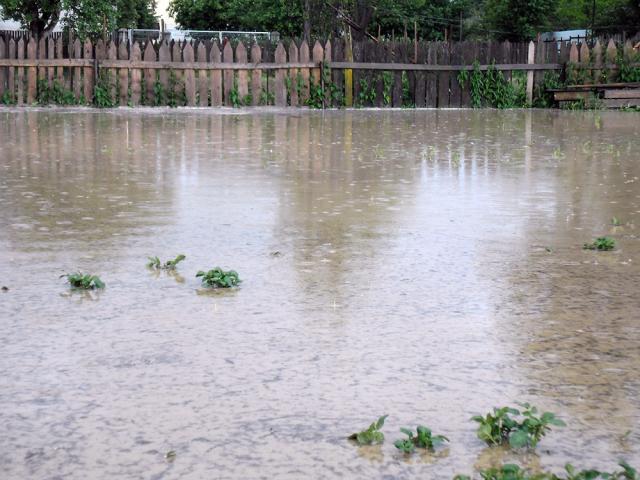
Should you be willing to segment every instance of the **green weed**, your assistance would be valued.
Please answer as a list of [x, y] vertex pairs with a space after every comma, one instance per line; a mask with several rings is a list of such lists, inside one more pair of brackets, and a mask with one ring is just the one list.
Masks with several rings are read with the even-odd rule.
[[97, 276], [93, 275], [85, 274], [78, 272], [77, 273], [60, 275], [60, 278], [66, 277], [68, 282], [72, 288], [89, 290], [96, 289], [101, 289], [105, 287], [105, 283]]
[[622, 225], [622, 221], [618, 218], [614, 216], [613, 218], [612, 216], [611, 224], [614, 226], [620, 226]]
[[99, 75], [94, 88], [94, 98], [93, 100], [96, 107], [101, 108], [112, 108], [117, 106], [117, 101], [112, 97], [111, 93], [114, 89], [115, 85], [109, 84], [109, 76], [103, 73], [99, 74]]
[[510, 407], [494, 408], [493, 413], [489, 413], [484, 417], [478, 415], [471, 418], [480, 424], [476, 432], [479, 439], [490, 445], [497, 445], [507, 443], [513, 448], [521, 448], [528, 447], [535, 448], [537, 444], [546, 434], [551, 429], [551, 425], [558, 426], [565, 426], [565, 423], [550, 412], [545, 412], [539, 417], [537, 408], [524, 402], [522, 411]]
[[475, 108], [486, 107], [493, 107], [502, 109], [507, 108], [518, 108], [527, 106], [526, 99], [526, 80], [521, 72], [514, 72], [510, 81], [505, 78], [502, 72], [496, 70], [495, 66], [491, 65], [486, 71], [481, 71], [479, 67], [479, 63], [475, 61], [473, 70], [471, 74], [467, 71], [461, 71], [458, 75], [458, 81], [462, 87], [468, 82], [470, 83], [470, 93], [472, 106]]
[[225, 271], [218, 267], [206, 272], [202, 271], [197, 271], [196, 277], [201, 277], [202, 285], [207, 287], [216, 288], [230, 288], [238, 285], [241, 281], [238, 275], [238, 273], [232, 270], [228, 271]]
[[598, 237], [591, 243], [585, 243], [582, 248], [588, 250], [609, 251], [615, 249], [615, 240], [609, 237]]
[[37, 83], [37, 101], [39, 105], [48, 105], [52, 104], [59, 105], [75, 105], [77, 102], [75, 97], [72, 91], [66, 89], [55, 79], [50, 87], [46, 79], [40, 79]]
[[442, 435], [433, 435], [432, 431], [428, 428], [423, 426], [418, 426], [416, 435], [415, 436], [411, 430], [404, 428], [399, 429], [409, 438], [396, 440], [394, 443], [395, 447], [406, 454], [412, 453], [416, 447], [433, 451], [439, 445], [449, 441], [448, 438]]
[[382, 443], [384, 440], [384, 435], [380, 430], [383, 426], [386, 419], [389, 415], [382, 415], [377, 421], [372, 423], [368, 428], [362, 431], [355, 433], [351, 434], [348, 439], [356, 441], [359, 445], [369, 445], [377, 443]]
[[169, 260], [163, 264], [157, 256], [153, 257], [148, 257], [149, 262], [147, 263], [147, 267], [157, 269], [171, 270], [175, 270], [179, 262], [183, 261], [186, 257], [182, 253], [172, 260]]

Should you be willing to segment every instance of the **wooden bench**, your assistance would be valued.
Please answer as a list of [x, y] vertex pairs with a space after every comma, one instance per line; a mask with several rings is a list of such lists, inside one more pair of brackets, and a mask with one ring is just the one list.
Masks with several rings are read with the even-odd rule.
[[553, 92], [554, 100], [561, 107], [577, 101], [584, 101], [586, 106], [594, 106], [596, 104], [606, 108], [640, 107], [640, 83], [612, 83], [608, 84], [572, 85], [559, 89], [549, 89], [548, 92]]

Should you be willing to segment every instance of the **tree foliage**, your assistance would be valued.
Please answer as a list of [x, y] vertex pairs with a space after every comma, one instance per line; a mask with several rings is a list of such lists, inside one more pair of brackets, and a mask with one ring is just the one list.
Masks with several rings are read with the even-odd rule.
[[0, 0], [0, 8], [3, 18], [8, 18], [19, 22], [35, 36], [39, 36], [51, 32], [60, 21], [66, 26], [72, 29], [81, 37], [95, 37], [107, 32], [120, 28], [153, 28], [158, 24], [155, 16], [156, 0], [7, 0]]
[[557, 0], [486, 0], [485, 20], [487, 27], [497, 39], [515, 41], [534, 39], [537, 33], [546, 30], [549, 26], [553, 15], [557, 7]]

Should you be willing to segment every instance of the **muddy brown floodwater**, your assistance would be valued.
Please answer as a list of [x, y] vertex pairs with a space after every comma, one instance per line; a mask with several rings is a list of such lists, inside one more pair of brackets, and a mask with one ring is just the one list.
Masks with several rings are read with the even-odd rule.
[[[506, 460], [560, 472], [564, 463], [612, 470], [620, 459], [640, 465], [640, 115], [622, 112], [498, 111], [398, 111], [256, 112], [24, 110], [0, 109], [0, 284], [10, 289], [0, 293], [0, 476], [4, 479], [154, 479], [447, 478]], [[546, 436], [534, 454], [515, 454], [482, 446], [469, 417], [515, 401], [528, 401], [560, 415], [569, 425]], [[424, 424], [449, 437], [452, 444], [437, 455], [402, 456], [392, 446], [400, 427]], [[240, 290], [213, 293], [201, 290], [196, 271], [217, 266], [236, 269], [244, 281]], [[99, 274], [108, 286], [101, 293], [72, 293], [57, 276], [77, 269]], [[385, 444], [377, 447], [355, 447], [344, 438], [386, 412]], [[182, 252], [187, 257], [174, 276], [145, 269], [146, 256], [173, 257]], [[618, 246], [614, 252], [583, 251], [582, 244], [600, 235], [614, 236]]]

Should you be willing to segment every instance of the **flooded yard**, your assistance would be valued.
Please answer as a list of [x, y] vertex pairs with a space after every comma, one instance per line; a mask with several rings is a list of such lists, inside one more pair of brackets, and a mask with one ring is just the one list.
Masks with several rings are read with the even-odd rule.
[[[0, 294], [0, 474], [3, 479], [151, 478], [156, 479], [443, 478], [508, 461], [558, 472], [565, 463], [612, 470], [621, 459], [640, 466], [640, 115], [622, 112], [502, 111], [264, 111], [260, 112], [24, 110], [1, 109], [0, 114], [0, 285], [9, 288]], [[471, 416], [524, 400], [558, 414], [568, 425], [549, 432], [533, 454], [486, 447], [476, 436]], [[439, 453], [404, 456], [392, 446], [401, 428], [428, 425], [451, 440]], [[236, 269], [243, 281], [239, 289], [212, 292], [202, 289], [194, 273], [217, 266]], [[388, 413], [382, 446], [357, 447], [345, 437]], [[60, 275], [78, 270], [98, 274], [107, 283], [103, 292], [71, 292]], [[175, 275], [146, 269], [147, 256], [171, 257], [186, 254]], [[583, 251], [583, 244], [606, 234], [617, 241], [613, 252]]]

